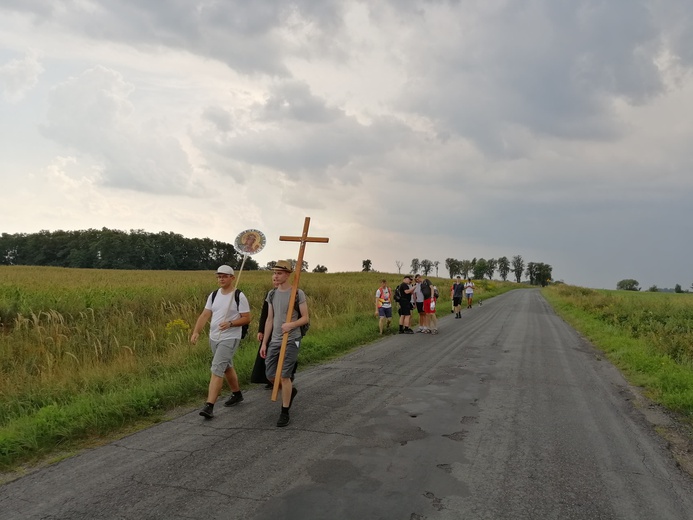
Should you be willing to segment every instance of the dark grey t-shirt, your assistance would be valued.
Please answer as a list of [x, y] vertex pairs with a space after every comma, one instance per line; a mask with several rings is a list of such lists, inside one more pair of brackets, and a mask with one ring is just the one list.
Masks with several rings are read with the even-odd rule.
[[[284, 291], [277, 289], [272, 293], [268, 293], [267, 301], [273, 306], [273, 323], [272, 336], [270, 340], [271, 343], [281, 343], [282, 339], [281, 325], [285, 322], [287, 314], [289, 301], [291, 293], [291, 289]], [[295, 327], [289, 334], [288, 340], [301, 340], [301, 332], [300, 327]], [[299, 288], [295, 299], [299, 305], [306, 302], [306, 297], [304, 292]], [[294, 307], [291, 321], [296, 321], [300, 315]]]

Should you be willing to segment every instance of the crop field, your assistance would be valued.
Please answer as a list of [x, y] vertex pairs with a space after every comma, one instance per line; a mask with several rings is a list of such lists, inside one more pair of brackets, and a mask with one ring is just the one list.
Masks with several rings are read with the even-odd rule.
[[[204, 401], [209, 380], [210, 354], [206, 335], [194, 346], [187, 340], [207, 296], [217, 285], [214, 272], [89, 270], [42, 267], [0, 266], [0, 467], [6, 468], [72, 445], [75, 441], [106, 435], [130, 425], [145, 417], [158, 417], [169, 408]], [[311, 322], [310, 331], [302, 343], [300, 366], [323, 361], [379, 337], [374, 310], [374, 294], [381, 278], [386, 278], [393, 289], [402, 278], [397, 274], [359, 273], [301, 273], [301, 288], [307, 293]], [[266, 271], [242, 272], [238, 286], [247, 294], [253, 316], [248, 337], [242, 343], [234, 361], [242, 385], [247, 385], [257, 351], [257, 321], [264, 296], [271, 287], [271, 274]], [[479, 281], [476, 292], [487, 298], [517, 287], [514, 283]], [[449, 279], [429, 277], [440, 288], [441, 298], [438, 313], [449, 312]]]

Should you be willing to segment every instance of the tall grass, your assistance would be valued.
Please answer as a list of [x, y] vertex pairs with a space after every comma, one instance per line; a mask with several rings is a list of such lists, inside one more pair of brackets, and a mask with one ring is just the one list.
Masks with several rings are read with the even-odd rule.
[[693, 421], [693, 295], [686, 294], [596, 290], [564, 285], [557, 285], [543, 290], [544, 294], [559, 314], [601, 348], [614, 363], [621, 368], [632, 383], [644, 388], [652, 399]]
[[[193, 346], [188, 341], [189, 333], [204, 305], [206, 297], [217, 285], [213, 272], [125, 271], [0, 266], [0, 466], [7, 466], [50, 451], [62, 443], [110, 432], [165, 409], [205, 397], [209, 378], [210, 353], [206, 337]], [[376, 273], [346, 273], [328, 274], [302, 273], [300, 286], [307, 293], [312, 326], [302, 345], [301, 365], [320, 361], [377, 338], [377, 320], [373, 317], [375, 291], [384, 276], [394, 288], [401, 276]], [[248, 338], [255, 338], [262, 301], [271, 284], [270, 272], [243, 272], [238, 285], [248, 297], [253, 315]], [[257, 351], [257, 343], [252, 339], [245, 339], [234, 359], [241, 384], [247, 385]], [[480, 281], [477, 291], [489, 297], [511, 289], [515, 284]], [[449, 302], [449, 279], [430, 277], [440, 287], [441, 303]], [[443, 313], [447, 307], [441, 304], [438, 311]]]

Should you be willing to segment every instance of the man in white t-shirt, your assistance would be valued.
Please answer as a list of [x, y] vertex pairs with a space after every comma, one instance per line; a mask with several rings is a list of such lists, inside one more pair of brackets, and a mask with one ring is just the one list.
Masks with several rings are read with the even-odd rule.
[[243, 401], [236, 371], [233, 366], [233, 357], [241, 339], [243, 326], [248, 324], [251, 320], [249, 304], [245, 295], [239, 291], [237, 304], [234, 286], [234, 271], [229, 265], [223, 265], [218, 268], [216, 276], [220, 288], [209, 295], [204, 309], [198, 318], [190, 339], [191, 343], [195, 344], [199, 337], [200, 332], [211, 318], [209, 342], [213, 355], [207, 401], [199, 414], [206, 418], [213, 418], [213, 406], [221, 393], [224, 377], [231, 388], [232, 394], [229, 399], [225, 402], [225, 406], [233, 406]]
[[467, 301], [467, 308], [472, 308], [472, 304], [474, 291], [475, 286], [471, 278], [468, 278], [468, 279], [464, 286], [465, 288], [465, 294]]

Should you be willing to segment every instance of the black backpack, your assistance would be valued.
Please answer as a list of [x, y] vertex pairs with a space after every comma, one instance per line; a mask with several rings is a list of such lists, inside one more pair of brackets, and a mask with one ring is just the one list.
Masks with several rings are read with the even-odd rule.
[[401, 285], [400, 283], [396, 288], [394, 294], [394, 300], [399, 303], [402, 298]]
[[[299, 326], [301, 335], [303, 337], [307, 334], [310, 327], [310, 322], [306, 323], [307, 324]], [[299, 317], [302, 317], [299, 306], [298, 297], [297, 294], [294, 304], [294, 310], [298, 313]], [[276, 289], [271, 289], [268, 294], [268, 300], [271, 305]]]
[[424, 299], [428, 299], [431, 298], [431, 284], [429, 280], [425, 279], [421, 284], [421, 291], [424, 298]]
[[[244, 339], [247, 335], [249, 327], [249, 323], [241, 326], [241, 339]], [[241, 292], [240, 289], [236, 289], [234, 295], [236, 304], [238, 310], [239, 304], [239, 296]], [[213, 304], [219, 289], [217, 289], [211, 293], [211, 299]]]

